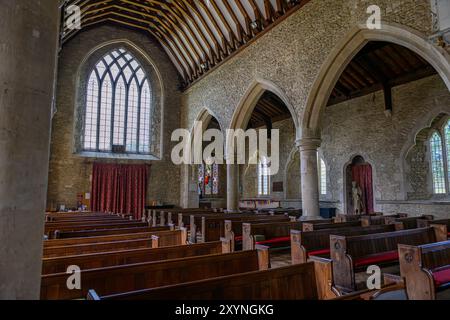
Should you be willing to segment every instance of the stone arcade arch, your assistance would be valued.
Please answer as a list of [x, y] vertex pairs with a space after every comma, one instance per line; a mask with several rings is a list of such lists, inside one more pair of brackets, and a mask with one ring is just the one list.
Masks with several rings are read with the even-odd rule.
[[[317, 151], [321, 142], [321, 122], [326, 105], [333, 89], [342, 73], [350, 62], [369, 41], [380, 41], [389, 42], [403, 46], [418, 54], [434, 67], [450, 90], [450, 56], [445, 50], [434, 45], [427, 40], [426, 36], [412, 29], [395, 24], [383, 24], [381, 30], [370, 30], [361, 24], [353, 29], [331, 53], [323, 65], [310, 92], [307, 103], [302, 115], [299, 144], [301, 149], [302, 173], [302, 191], [304, 212], [310, 216], [318, 216], [319, 209], [318, 198], [318, 187], [314, 183], [313, 177], [317, 176], [317, 166], [313, 160], [317, 157]], [[309, 160], [308, 165], [302, 165]]]
[[[183, 208], [198, 208], [200, 204], [199, 201], [199, 196], [197, 188], [197, 178], [196, 172], [195, 165], [183, 165], [181, 171], [181, 176], [182, 186], [180, 196], [180, 203]], [[194, 122], [202, 122], [202, 131], [205, 131], [208, 127], [211, 121], [211, 120], [215, 119], [219, 124], [220, 129], [223, 133], [223, 127], [220, 122], [218, 117], [207, 107], [203, 107], [197, 116]], [[194, 124], [190, 129], [191, 141], [194, 135]]]
[[[269, 91], [278, 96], [283, 102], [291, 114], [296, 132], [296, 138], [298, 138], [300, 133], [299, 126], [299, 118], [288, 98], [281, 88], [272, 82], [261, 79], [256, 79], [249, 87], [240, 102], [233, 115], [229, 128], [234, 130], [241, 129], [246, 130], [246, 127], [251, 117], [252, 113], [258, 102], [265, 92]], [[232, 164], [227, 164], [227, 210], [234, 211], [238, 210], [239, 178], [238, 165]], [[227, 149], [229, 141], [227, 137]]]

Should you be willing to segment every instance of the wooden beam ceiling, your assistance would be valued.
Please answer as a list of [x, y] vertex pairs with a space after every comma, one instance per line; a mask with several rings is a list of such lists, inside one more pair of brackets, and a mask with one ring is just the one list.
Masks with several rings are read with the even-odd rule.
[[433, 67], [417, 54], [402, 46], [391, 43], [383, 42], [369, 42], [356, 56], [348, 65], [340, 77], [330, 97], [328, 104], [330, 106], [352, 99], [383, 90], [385, 99], [385, 106], [387, 110], [392, 110], [392, 88], [396, 86], [427, 77], [437, 73]]
[[62, 46], [79, 33], [78, 29], [70, 30], [64, 25], [66, 8], [72, 5], [80, 6], [82, 29], [102, 24], [109, 23], [117, 24], [145, 32], [156, 38], [161, 44], [183, 78], [185, 86], [188, 86], [247, 45], [266, 31], [306, 4], [310, 0], [67, 0], [62, 7], [63, 14], [61, 38]]

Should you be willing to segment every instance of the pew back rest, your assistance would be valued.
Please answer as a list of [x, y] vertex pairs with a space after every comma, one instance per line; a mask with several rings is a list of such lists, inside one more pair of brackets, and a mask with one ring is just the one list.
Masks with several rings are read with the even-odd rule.
[[81, 290], [68, 290], [66, 283], [68, 274], [64, 273], [46, 275], [42, 276], [41, 293], [41, 299], [77, 299], [86, 297], [89, 289], [94, 289], [101, 295], [113, 294], [133, 290], [139, 290], [217, 277], [263, 269], [267, 269], [267, 265], [261, 266], [259, 251], [249, 251], [178, 259], [134, 264], [87, 270], [80, 271], [83, 284]]
[[140, 291], [101, 297], [93, 291], [91, 294], [92, 298], [108, 300], [162, 300], [166, 299], [173, 300], [283, 300], [317, 300], [318, 296], [314, 270], [314, 263], [306, 263], [300, 265], [284, 267], [265, 271], [251, 272], [210, 279]]
[[326, 229], [308, 232], [300, 232], [300, 239], [301, 245], [310, 250], [321, 249], [330, 247], [330, 235], [353, 236], [364, 235], [377, 233], [390, 232], [396, 231], [395, 229], [395, 225], [383, 225], [377, 226], [361, 227], [351, 227], [335, 229]]
[[337, 236], [333, 235], [330, 237], [331, 241], [331, 247], [332, 255], [334, 250], [341, 249], [345, 250], [345, 253], [353, 258], [358, 257], [362, 257], [373, 254], [391, 251], [398, 250], [398, 244], [402, 244], [417, 245], [436, 242], [436, 236], [434, 228], [422, 228], [418, 229], [404, 230], [392, 232], [346, 237], [347, 236]]
[[303, 223], [302, 230], [306, 232], [315, 230], [332, 229], [350, 227], [352, 227], [361, 226], [361, 222], [359, 220], [355, 221], [345, 222], [331, 223], [313, 222], [308, 221]]

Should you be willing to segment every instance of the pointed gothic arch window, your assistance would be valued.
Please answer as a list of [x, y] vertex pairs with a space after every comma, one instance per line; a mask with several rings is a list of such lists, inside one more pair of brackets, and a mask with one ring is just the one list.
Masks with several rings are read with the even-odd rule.
[[150, 154], [150, 142], [152, 99], [152, 93], [149, 80], [141, 65], [132, 54], [123, 48], [118, 48], [108, 53], [99, 60], [89, 74], [86, 93], [86, 99], [85, 116], [82, 147], [84, 151], [131, 154]]
[[318, 168], [319, 174], [319, 185], [320, 195], [327, 195], [327, 174], [326, 167], [324, 159], [319, 156], [318, 160], [319, 164]]
[[433, 185], [433, 193], [438, 194], [446, 194], [446, 182], [445, 171], [444, 164], [445, 166], [444, 157], [444, 149], [443, 142], [439, 133], [440, 132], [435, 131], [431, 136], [429, 141], [430, 145], [431, 161], [431, 165]]
[[269, 196], [270, 194], [270, 164], [266, 158], [264, 158], [259, 161], [258, 166], [258, 195], [261, 196]]

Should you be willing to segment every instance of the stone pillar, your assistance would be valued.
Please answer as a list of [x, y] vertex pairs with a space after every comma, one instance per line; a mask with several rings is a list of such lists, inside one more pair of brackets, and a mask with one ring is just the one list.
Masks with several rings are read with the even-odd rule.
[[58, 0], [34, 1], [24, 0], [1, 1], [0, 18], [0, 203], [0, 300], [25, 299], [39, 299], [45, 214], [49, 160], [52, 103], [54, 94], [55, 69], [59, 20]]
[[238, 174], [239, 170], [239, 165], [235, 164], [227, 164], [227, 210], [230, 212], [237, 212], [239, 209], [239, 178]]
[[303, 220], [309, 220], [320, 219], [319, 190], [318, 163], [318, 149], [321, 143], [320, 139], [308, 138], [304, 138], [297, 143], [300, 149], [301, 175], [301, 188], [302, 194]]

